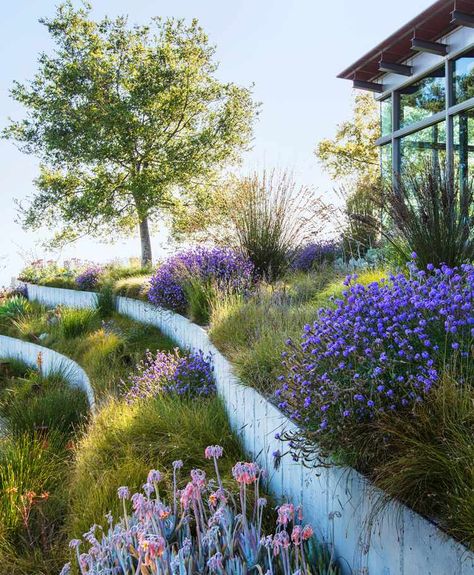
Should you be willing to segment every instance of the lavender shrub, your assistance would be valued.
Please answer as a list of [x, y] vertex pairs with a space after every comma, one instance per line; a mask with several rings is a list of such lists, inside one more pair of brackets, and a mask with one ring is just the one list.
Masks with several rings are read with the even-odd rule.
[[300, 343], [288, 342], [288, 351], [284, 355], [285, 375], [281, 376], [281, 388], [276, 392], [280, 408], [299, 424], [306, 436], [332, 448], [343, 446], [349, 426], [369, 421], [384, 411], [407, 410], [423, 400], [437, 382], [440, 372], [447, 361], [465, 369], [474, 338], [474, 266], [464, 265], [458, 268], [427, 266], [427, 270], [419, 270], [413, 262], [409, 266], [409, 275], [399, 274], [365, 287], [356, 283], [357, 276], [349, 276], [346, 281], [348, 288], [336, 303], [336, 309], [321, 309], [313, 325], [306, 325]]
[[75, 280], [77, 287], [81, 290], [92, 290], [96, 289], [99, 283], [101, 276], [104, 272], [103, 267], [99, 265], [94, 264], [89, 266], [76, 276]]
[[331, 240], [327, 241], [315, 242], [307, 244], [299, 249], [294, 256], [291, 266], [291, 270], [307, 272], [325, 263], [333, 263], [338, 256], [341, 250], [340, 242], [335, 240]]
[[172, 353], [158, 350], [154, 356], [149, 350], [146, 354], [145, 359], [138, 364], [135, 373], [131, 375], [127, 384], [125, 384], [127, 390], [125, 394], [126, 399], [130, 402], [158, 395], [162, 393], [174, 393], [178, 395], [197, 396], [208, 396], [214, 393], [216, 389], [213, 374], [213, 370], [210, 357], [204, 357], [203, 351], [191, 352], [182, 356], [177, 349]]
[[[178, 473], [183, 464], [180, 460], [173, 463], [173, 499], [169, 506], [160, 497], [161, 472], [154, 470], [150, 471], [142, 493], [131, 494], [126, 485], [118, 488], [118, 497], [123, 501], [123, 517], [117, 522], [109, 515], [107, 529], [95, 525], [84, 536], [85, 542], [78, 539], [70, 541], [70, 548], [75, 551], [77, 565], [82, 575], [109, 573], [120, 575], [173, 575], [195, 574], [200, 575], [240, 575], [252, 572], [273, 575], [338, 575], [340, 571], [328, 548], [316, 543], [311, 526], [303, 523], [303, 511], [287, 502], [278, 508], [275, 533], [270, 535], [263, 534], [262, 520], [267, 501], [260, 494], [261, 469], [256, 463], [238, 462], [233, 469], [233, 476], [239, 487], [238, 493], [234, 494], [224, 488], [219, 474], [218, 461], [223, 451], [219, 445], [206, 447], [205, 457], [214, 460], [216, 479], [208, 480], [202, 470], [192, 469], [190, 481], [178, 491]], [[68, 575], [73, 567], [68, 562], [60, 574]]]
[[184, 286], [190, 275], [204, 282], [211, 282], [221, 290], [241, 293], [249, 290], [253, 284], [254, 270], [250, 261], [231, 249], [217, 247], [209, 248], [199, 247], [175, 255], [167, 259], [158, 269], [151, 279], [148, 297], [151, 303], [182, 313], [186, 311], [187, 304]]

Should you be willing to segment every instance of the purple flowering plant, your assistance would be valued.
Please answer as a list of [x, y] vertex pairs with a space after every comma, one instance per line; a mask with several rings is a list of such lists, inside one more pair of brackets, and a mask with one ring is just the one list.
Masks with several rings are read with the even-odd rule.
[[148, 297], [151, 303], [182, 313], [186, 311], [187, 305], [185, 290], [185, 284], [190, 276], [203, 282], [211, 282], [219, 290], [241, 293], [250, 290], [254, 281], [254, 268], [249, 260], [231, 249], [218, 247], [198, 247], [177, 254], [167, 259], [157, 270], [151, 279]]
[[94, 290], [98, 286], [101, 276], [104, 271], [102, 266], [95, 264], [90, 265], [84, 269], [76, 276], [75, 281], [78, 288], [82, 290]]
[[213, 373], [211, 357], [205, 357], [202, 351], [198, 351], [181, 354], [177, 348], [174, 352], [158, 351], [154, 355], [148, 350], [143, 360], [137, 366], [135, 371], [129, 378], [128, 382], [124, 383], [126, 400], [130, 402], [155, 396], [165, 393], [172, 393], [182, 396], [208, 396], [214, 394], [216, 390]]
[[347, 289], [341, 299], [335, 301], [336, 309], [320, 309], [313, 325], [306, 325], [300, 342], [287, 341], [288, 349], [283, 358], [284, 374], [280, 378], [280, 387], [276, 393], [280, 408], [299, 424], [302, 429], [321, 444], [331, 447], [340, 446], [349, 427], [355, 423], [368, 422], [384, 411], [408, 410], [424, 399], [438, 380], [441, 370], [448, 362], [465, 375], [474, 338], [474, 266], [465, 264], [457, 268], [428, 266], [425, 270], [418, 269], [413, 261], [408, 266], [409, 274], [390, 275], [388, 279], [365, 286], [356, 283], [357, 276], [349, 276], [346, 280]]
[[324, 263], [333, 263], [338, 256], [341, 250], [340, 242], [337, 240], [327, 240], [323, 241], [309, 243], [301, 247], [294, 255], [291, 267], [294, 271], [300, 271], [307, 272]]
[[[132, 495], [126, 486], [119, 487], [118, 495], [123, 505], [123, 515], [117, 522], [108, 514], [108, 527], [93, 526], [84, 536], [84, 540], [73, 539], [69, 545], [75, 555], [75, 560], [81, 574], [114, 573], [118, 575], [181, 575], [192, 574], [240, 575], [251, 572], [274, 575], [338, 575], [340, 571], [328, 548], [316, 543], [311, 525], [304, 524], [302, 510], [287, 502], [278, 508], [275, 532], [269, 536], [263, 533], [263, 517], [267, 501], [260, 494], [260, 482], [264, 471], [254, 462], [238, 462], [231, 471], [239, 487], [237, 495], [224, 487], [218, 471], [218, 460], [222, 455], [222, 447], [215, 445], [205, 449], [205, 457], [214, 460], [217, 478], [208, 480], [204, 471], [192, 469], [190, 479], [182, 489], [178, 489], [178, 475], [183, 461], [173, 462], [173, 495], [170, 505], [160, 495], [161, 472], [151, 469], [141, 492]], [[66, 575], [71, 572], [72, 566], [68, 562], [60, 573]]]

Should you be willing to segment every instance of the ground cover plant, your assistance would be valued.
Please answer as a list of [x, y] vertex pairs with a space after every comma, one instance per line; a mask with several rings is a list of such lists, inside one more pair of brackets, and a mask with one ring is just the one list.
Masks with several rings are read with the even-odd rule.
[[[177, 487], [183, 460], [172, 461], [172, 496], [163, 499], [161, 488], [163, 473], [156, 469], [150, 470], [142, 490], [133, 494], [128, 486], [120, 486], [116, 492], [122, 507], [121, 520], [109, 516], [109, 527], [102, 528], [95, 525], [85, 534], [85, 542], [74, 538], [69, 544], [76, 554], [76, 563], [82, 574], [107, 571], [119, 566], [120, 572], [125, 575], [139, 572], [143, 574], [163, 573], [238, 574], [254, 570], [260, 573], [290, 575], [296, 572], [306, 575], [337, 575], [339, 570], [328, 549], [316, 543], [311, 525], [303, 523], [303, 510], [286, 503], [277, 508], [276, 532], [266, 535], [263, 526], [263, 516], [267, 501], [260, 493], [260, 483], [263, 472], [256, 463], [238, 462], [232, 467], [232, 475], [239, 488], [237, 494], [225, 487], [220, 474], [219, 462], [225, 450], [219, 445], [209, 445], [204, 452], [205, 458], [213, 464], [215, 477], [209, 480], [204, 470], [195, 468], [190, 471], [190, 478], [182, 490]], [[62, 575], [69, 573], [72, 565], [68, 564], [63, 568]]]

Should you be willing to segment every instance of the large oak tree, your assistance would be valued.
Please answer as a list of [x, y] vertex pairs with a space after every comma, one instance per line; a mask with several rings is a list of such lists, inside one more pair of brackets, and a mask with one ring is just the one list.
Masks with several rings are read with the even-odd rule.
[[36, 193], [22, 209], [23, 222], [28, 229], [61, 224], [57, 239], [65, 241], [87, 234], [105, 236], [139, 228], [143, 265], [151, 262], [150, 222], [167, 212], [172, 214], [178, 200], [197, 184], [201, 186], [224, 163], [235, 160], [250, 141], [256, 106], [253, 102], [250, 89], [219, 81], [216, 76], [215, 50], [196, 21], [186, 24], [183, 20], [153, 18], [148, 26], [130, 26], [125, 17], [92, 21], [89, 4], [77, 10], [69, 1], [59, 6], [53, 19], [42, 19], [56, 45], [53, 54], [40, 54], [38, 71], [31, 83], [15, 83], [11, 96], [26, 107], [25, 119], [11, 122], [3, 135], [16, 141], [21, 150], [39, 157], [41, 162], [40, 174], [36, 181]]

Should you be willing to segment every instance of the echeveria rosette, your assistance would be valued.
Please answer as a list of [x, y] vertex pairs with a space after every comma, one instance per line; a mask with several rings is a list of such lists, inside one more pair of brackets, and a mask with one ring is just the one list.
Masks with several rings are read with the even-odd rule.
[[125, 394], [126, 399], [131, 402], [138, 400], [156, 396], [163, 393], [172, 393], [183, 396], [208, 396], [214, 394], [216, 390], [213, 373], [211, 357], [205, 357], [201, 350], [182, 354], [176, 349], [173, 353], [158, 350], [155, 355], [148, 351], [144, 359], [137, 366], [134, 374], [129, 377], [129, 382], [124, 386], [128, 389]]
[[[176, 574], [193, 573], [207, 575], [239, 575], [252, 572], [285, 575], [339, 575], [340, 571], [332, 556], [330, 549], [316, 543], [312, 526], [303, 522], [303, 509], [287, 502], [277, 509], [277, 518], [274, 533], [267, 535], [263, 532], [262, 520], [267, 501], [258, 494], [262, 471], [256, 463], [240, 462], [233, 467], [233, 474], [239, 489], [239, 496], [225, 488], [219, 480], [218, 460], [222, 455], [222, 447], [215, 445], [205, 449], [205, 458], [214, 458], [217, 478], [208, 480], [204, 471], [194, 468], [182, 490], [178, 489], [178, 471], [182, 466], [181, 460], [173, 463], [173, 497], [171, 505], [162, 500], [157, 486], [163, 477], [159, 471], [151, 470], [141, 492], [131, 495], [127, 487], [123, 486], [118, 489], [118, 496], [122, 501], [123, 513], [118, 522], [108, 513], [108, 527], [93, 526], [81, 539], [73, 539], [69, 545], [75, 556], [75, 561], [81, 575], [105, 573], [133, 574], [138, 573], [151, 575], [159, 573]], [[71, 574], [72, 567], [69, 563], [61, 570], [61, 575]]]
[[241, 293], [250, 290], [254, 280], [254, 268], [250, 261], [233, 250], [228, 248], [215, 247], [211, 248], [199, 247], [175, 255], [167, 259], [158, 269], [151, 279], [148, 297], [153, 304], [180, 312], [186, 311], [186, 300], [184, 285], [190, 275], [204, 281], [211, 281], [224, 291], [229, 291]]
[[440, 371], [448, 360], [466, 363], [472, 345], [474, 333], [474, 266], [466, 265], [453, 269], [443, 265], [439, 270], [430, 265], [424, 270], [418, 270], [413, 262], [409, 267], [409, 274], [390, 275], [388, 279], [365, 286], [356, 283], [356, 276], [349, 276], [345, 283], [348, 287], [334, 309], [320, 309], [313, 325], [306, 325], [300, 343], [290, 342], [283, 362], [285, 374], [281, 378], [281, 386], [277, 393], [280, 408], [307, 430], [318, 433], [320, 437], [337, 438], [350, 424], [372, 420], [378, 413], [388, 410], [408, 410], [417, 402], [421, 402], [437, 382]]

